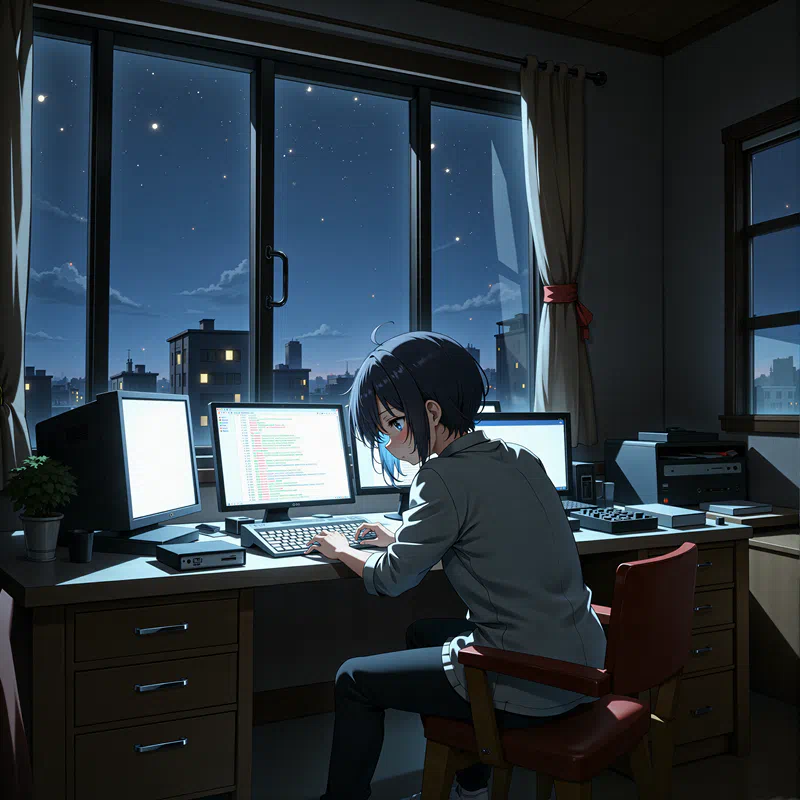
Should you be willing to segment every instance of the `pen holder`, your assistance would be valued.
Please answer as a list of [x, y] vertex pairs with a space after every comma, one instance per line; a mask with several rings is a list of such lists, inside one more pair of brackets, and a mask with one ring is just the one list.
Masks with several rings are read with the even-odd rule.
[[86, 563], [91, 562], [92, 558], [93, 547], [94, 531], [84, 530], [73, 530], [69, 545], [70, 561], [76, 563]]

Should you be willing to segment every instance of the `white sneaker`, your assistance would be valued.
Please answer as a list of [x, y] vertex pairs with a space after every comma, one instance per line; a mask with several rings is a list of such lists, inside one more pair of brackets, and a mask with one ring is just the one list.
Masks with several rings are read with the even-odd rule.
[[[450, 795], [450, 800], [489, 800], [489, 789], [485, 788], [469, 792], [465, 790], [454, 780]], [[410, 797], [404, 798], [404, 800], [421, 800], [422, 795], [419, 791]]]

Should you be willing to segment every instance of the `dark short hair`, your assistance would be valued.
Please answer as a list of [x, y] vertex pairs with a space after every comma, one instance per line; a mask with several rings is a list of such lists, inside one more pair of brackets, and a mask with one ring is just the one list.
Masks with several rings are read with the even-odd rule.
[[429, 457], [429, 431], [425, 403], [429, 400], [437, 402], [442, 409], [441, 422], [449, 437], [453, 432], [463, 434], [474, 430], [475, 420], [488, 392], [488, 381], [482, 368], [468, 351], [452, 338], [436, 332], [416, 331], [390, 338], [374, 349], [359, 367], [350, 391], [350, 415], [355, 435], [374, 451], [380, 431], [380, 424], [377, 401], [403, 412], [422, 465]]

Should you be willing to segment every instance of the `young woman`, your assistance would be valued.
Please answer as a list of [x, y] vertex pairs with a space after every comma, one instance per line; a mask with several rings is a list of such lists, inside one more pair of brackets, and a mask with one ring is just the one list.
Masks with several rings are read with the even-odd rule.
[[[474, 421], [487, 393], [485, 375], [471, 355], [453, 339], [434, 332], [414, 332], [391, 338], [376, 348], [360, 366], [350, 393], [350, 412], [357, 437], [374, 450], [388, 436], [387, 451], [401, 461], [422, 465], [411, 486], [409, 507], [395, 535], [379, 524], [363, 525], [357, 535], [372, 531], [385, 552], [370, 553], [350, 548], [342, 535], [332, 532], [316, 534], [307, 551], [338, 559], [362, 577], [369, 594], [396, 596], [417, 585], [439, 560], [448, 579], [468, 608], [467, 620], [418, 620], [406, 633], [408, 650], [352, 659], [343, 664], [336, 677], [336, 712], [327, 790], [322, 800], [365, 800], [370, 797], [370, 783], [381, 752], [385, 708], [471, 720], [463, 667], [457, 661], [458, 650], [471, 644], [511, 650], [597, 667], [604, 665], [605, 635], [591, 607], [591, 591], [584, 585], [576, 545], [559, 498], [539, 459], [525, 448], [474, 432]], [[592, 701], [588, 696], [498, 675], [492, 693], [501, 727], [528, 727]], [[487, 797], [489, 768], [479, 763], [458, 774], [453, 797]]]

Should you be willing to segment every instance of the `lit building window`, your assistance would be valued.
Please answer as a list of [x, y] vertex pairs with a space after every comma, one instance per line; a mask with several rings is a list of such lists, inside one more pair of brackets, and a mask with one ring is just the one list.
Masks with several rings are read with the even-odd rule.
[[118, 388], [121, 390], [123, 387], [123, 380], [121, 379], [120, 378]]
[[177, 365], [181, 365], [182, 361], [182, 355], [179, 351], [177, 354], [176, 352], [176, 363]]
[[207, 427], [208, 425], [208, 416], [206, 415], [201, 415], [200, 418], [200, 426], [203, 427]]
[[29, 383], [25, 383], [25, 389], [26, 391], [30, 390], [30, 385]]
[[526, 388], [526, 384], [524, 383], [522, 383], [521, 388], [524, 389]]
[[241, 401], [241, 394], [237, 393], [236, 393], [234, 398], [236, 403], [242, 402]]
[[517, 362], [515, 362], [515, 369], [518, 369], [519, 367], [519, 363]]
[[234, 359], [234, 351], [232, 350], [225, 350], [225, 360], [228, 361], [233, 361]]
[[208, 384], [209, 380], [209, 374], [207, 373], [201, 373], [200, 376], [200, 383], [203, 384]]
[[301, 393], [300, 398], [301, 401], [305, 399], [303, 393], [302, 395]]
[[305, 386], [307, 385], [307, 379], [302, 379], [302, 385]]

